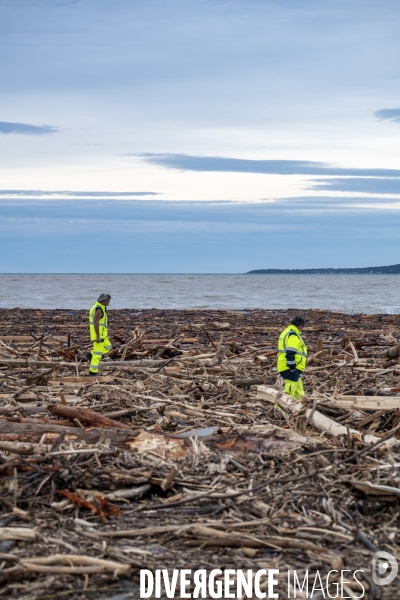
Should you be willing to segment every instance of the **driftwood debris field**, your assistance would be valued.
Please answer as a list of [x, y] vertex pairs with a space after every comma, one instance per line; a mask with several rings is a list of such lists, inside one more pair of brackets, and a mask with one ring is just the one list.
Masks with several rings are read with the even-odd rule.
[[[295, 313], [291, 311], [109, 310], [112, 351], [101, 363], [98, 378], [89, 377], [86, 354], [90, 349], [86, 310], [1, 310], [0, 361], [0, 598], [129, 600], [139, 598], [139, 573], [141, 569], [221, 569], [265, 569], [279, 569], [286, 582], [288, 569], [301, 576], [307, 571], [338, 581], [341, 570], [349, 570], [348, 582], [339, 591], [337, 598], [395, 599], [399, 581], [379, 587], [372, 579], [371, 562], [376, 550], [385, 551], [400, 559], [400, 350], [399, 315], [348, 315], [324, 311], [299, 311], [308, 320], [304, 333], [310, 356], [304, 378], [306, 397], [301, 404], [282, 393], [276, 374], [277, 337]], [[350, 575], [359, 568], [363, 589]], [[312, 598], [326, 598], [326, 592], [315, 590]], [[309, 598], [304, 591], [297, 591], [296, 598]]]

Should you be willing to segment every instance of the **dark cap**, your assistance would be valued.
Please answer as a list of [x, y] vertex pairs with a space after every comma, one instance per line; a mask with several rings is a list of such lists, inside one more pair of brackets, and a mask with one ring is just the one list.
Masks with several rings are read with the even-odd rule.
[[304, 325], [306, 321], [305, 320], [303, 317], [299, 316], [295, 316], [291, 321], [291, 324], [297, 327], [302, 326]]

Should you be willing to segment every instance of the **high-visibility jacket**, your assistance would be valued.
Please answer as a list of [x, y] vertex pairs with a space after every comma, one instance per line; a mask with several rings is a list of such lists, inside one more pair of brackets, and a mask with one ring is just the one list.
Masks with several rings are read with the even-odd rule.
[[98, 307], [102, 310], [102, 315], [99, 322], [99, 329], [100, 339], [103, 340], [108, 337], [108, 317], [106, 308], [102, 303], [96, 302], [92, 307], [89, 312], [89, 319], [90, 335], [91, 341], [95, 341], [97, 336], [94, 326], [94, 315]]
[[279, 373], [288, 369], [295, 368], [300, 371], [304, 371], [306, 364], [307, 348], [301, 336], [300, 330], [295, 326], [291, 324], [280, 335], [278, 343], [278, 352], [277, 369]]

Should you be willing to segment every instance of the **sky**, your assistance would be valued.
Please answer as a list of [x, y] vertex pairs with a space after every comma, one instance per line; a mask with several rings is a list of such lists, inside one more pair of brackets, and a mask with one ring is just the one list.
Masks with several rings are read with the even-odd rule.
[[395, 0], [167, 0], [0, 0], [0, 272], [165, 272], [234, 273], [263, 268], [360, 267], [400, 263], [400, 4]]

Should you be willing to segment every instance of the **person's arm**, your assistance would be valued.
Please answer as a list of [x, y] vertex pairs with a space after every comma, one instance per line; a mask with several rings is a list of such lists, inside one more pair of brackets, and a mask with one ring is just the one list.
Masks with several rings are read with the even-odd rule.
[[99, 323], [101, 318], [103, 314], [102, 310], [99, 308], [97, 308], [94, 314], [93, 322], [94, 328], [96, 335], [96, 342], [100, 344], [101, 339], [100, 338]]

